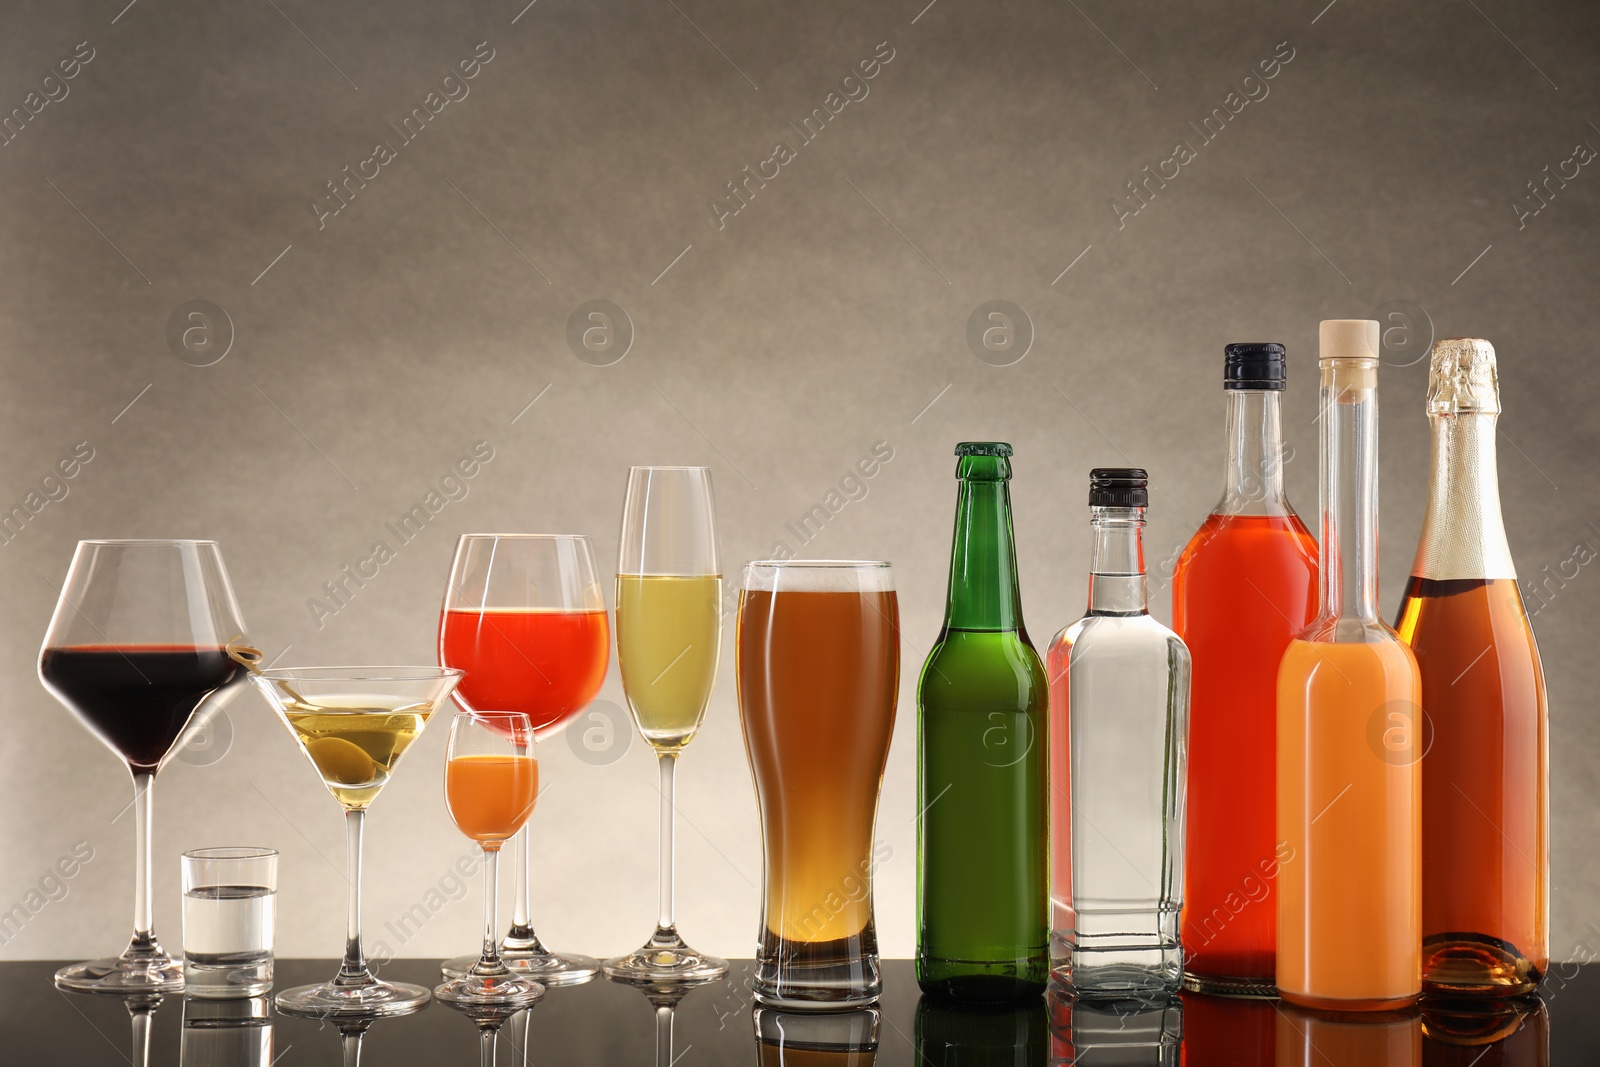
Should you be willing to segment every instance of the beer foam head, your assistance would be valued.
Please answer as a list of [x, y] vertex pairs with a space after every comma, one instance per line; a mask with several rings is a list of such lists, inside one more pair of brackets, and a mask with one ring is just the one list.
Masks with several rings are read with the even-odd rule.
[[891, 564], [884, 561], [834, 560], [763, 560], [746, 563], [743, 588], [750, 591], [777, 592], [815, 592], [870, 593], [892, 592], [894, 588]]

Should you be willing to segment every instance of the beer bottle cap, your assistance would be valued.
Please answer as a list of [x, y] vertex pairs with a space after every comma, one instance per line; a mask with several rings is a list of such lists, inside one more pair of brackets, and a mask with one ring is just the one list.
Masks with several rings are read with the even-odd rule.
[[1225, 345], [1224, 390], [1284, 390], [1286, 382], [1286, 349], [1281, 343], [1265, 342], [1238, 342]]
[[1012, 448], [1010, 444], [1002, 442], [961, 442], [956, 447], [954, 454], [959, 457], [972, 456], [1010, 457], [1012, 453]]
[[1148, 475], [1146, 470], [1138, 468], [1096, 468], [1091, 471], [1089, 502], [1090, 506], [1113, 507], [1148, 507]]

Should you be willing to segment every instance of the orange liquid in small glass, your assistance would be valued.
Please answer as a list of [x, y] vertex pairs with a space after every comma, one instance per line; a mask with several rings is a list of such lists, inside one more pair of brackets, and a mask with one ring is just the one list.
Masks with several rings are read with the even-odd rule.
[[445, 786], [447, 806], [454, 821], [461, 832], [487, 849], [495, 849], [522, 828], [533, 810], [538, 791], [538, 765], [535, 757], [524, 755], [473, 754], [454, 757], [447, 761]]

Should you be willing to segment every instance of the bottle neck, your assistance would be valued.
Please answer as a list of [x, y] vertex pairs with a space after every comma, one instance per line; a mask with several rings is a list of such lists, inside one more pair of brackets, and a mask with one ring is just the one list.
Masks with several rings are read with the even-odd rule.
[[958, 498], [945, 623], [947, 628], [986, 631], [1005, 631], [1022, 629], [1019, 588], [1008, 483], [1005, 479], [962, 478]]
[[1496, 413], [1490, 412], [1432, 415], [1432, 450], [1428, 503], [1412, 575], [1429, 579], [1516, 578], [1505, 532], [1498, 488], [1496, 456]]
[[1226, 430], [1228, 455], [1224, 495], [1216, 513], [1235, 515], [1279, 515], [1289, 513], [1283, 478], [1283, 444], [1280, 409], [1281, 392], [1274, 390], [1224, 390], [1227, 399]]
[[1145, 509], [1141, 507], [1091, 507], [1091, 519], [1094, 541], [1089, 590], [1089, 615], [1139, 615], [1148, 613], [1148, 591], [1142, 542], [1142, 532], [1145, 525]]
[[1377, 555], [1378, 521], [1378, 418], [1375, 361], [1342, 360], [1321, 366], [1321, 435], [1319, 484], [1321, 511], [1320, 563], [1320, 618], [1339, 618], [1379, 623]]

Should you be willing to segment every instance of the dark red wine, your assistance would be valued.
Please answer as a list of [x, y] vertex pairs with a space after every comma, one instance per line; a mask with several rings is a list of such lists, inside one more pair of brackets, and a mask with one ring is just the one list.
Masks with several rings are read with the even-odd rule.
[[136, 773], [153, 772], [186, 729], [200, 705], [214, 693], [242, 679], [246, 670], [218, 646], [146, 645], [50, 647], [41, 654], [40, 675], [47, 688], [78, 715], [93, 732], [123, 756]]

